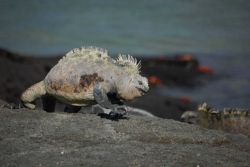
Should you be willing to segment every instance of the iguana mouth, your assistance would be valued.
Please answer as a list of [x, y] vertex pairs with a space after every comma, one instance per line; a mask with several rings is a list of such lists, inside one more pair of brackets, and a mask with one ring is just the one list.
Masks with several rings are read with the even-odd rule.
[[142, 94], [146, 94], [148, 92], [146, 90], [142, 89], [143, 88], [136, 87]]

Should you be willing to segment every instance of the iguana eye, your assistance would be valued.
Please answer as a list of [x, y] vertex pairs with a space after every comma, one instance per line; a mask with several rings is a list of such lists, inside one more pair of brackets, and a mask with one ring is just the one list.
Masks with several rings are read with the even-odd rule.
[[138, 81], [138, 84], [141, 85], [143, 84], [142, 81]]

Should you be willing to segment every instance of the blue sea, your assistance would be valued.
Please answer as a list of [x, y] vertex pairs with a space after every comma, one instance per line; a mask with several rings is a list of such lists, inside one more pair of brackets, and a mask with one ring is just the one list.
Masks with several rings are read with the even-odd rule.
[[94, 45], [108, 49], [112, 54], [123, 53], [146, 55], [165, 55], [179, 53], [192, 53], [200, 60], [201, 64], [212, 67], [215, 72], [217, 79], [210, 81], [202, 86], [190, 89], [176, 87], [170, 89], [166, 87], [162, 93], [166, 96], [189, 96], [192, 100], [200, 102], [205, 101], [217, 107], [243, 107], [250, 108], [250, 37], [250, 0], [244, 0], [156, 0], [152, 1], [146, 0], [73, 0], [27, 0], [23, 1], [13, 0], [0, 0], [0, 47], [5, 48], [16, 52], [33, 56], [48, 56], [66, 52], [75, 47]]

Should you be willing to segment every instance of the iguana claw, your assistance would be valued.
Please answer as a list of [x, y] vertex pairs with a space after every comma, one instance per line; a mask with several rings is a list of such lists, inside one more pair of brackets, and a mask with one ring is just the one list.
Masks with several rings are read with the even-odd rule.
[[104, 108], [104, 107], [99, 106], [101, 105], [97, 105], [92, 107], [92, 113], [98, 114], [101, 118], [104, 118], [117, 121], [117, 120], [126, 118], [127, 117], [123, 117], [126, 115], [127, 111], [125, 106], [118, 106], [114, 107], [114, 109], [113, 110]]

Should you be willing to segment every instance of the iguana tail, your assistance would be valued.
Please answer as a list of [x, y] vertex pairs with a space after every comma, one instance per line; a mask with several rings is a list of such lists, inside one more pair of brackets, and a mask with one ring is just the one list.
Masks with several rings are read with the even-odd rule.
[[36, 105], [35, 107], [34, 101], [38, 98], [46, 94], [45, 85], [44, 86], [44, 81], [41, 81], [33, 85], [24, 91], [21, 96], [21, 101], [23, 102], [24, 106], [30, 109], [35, 109]]

